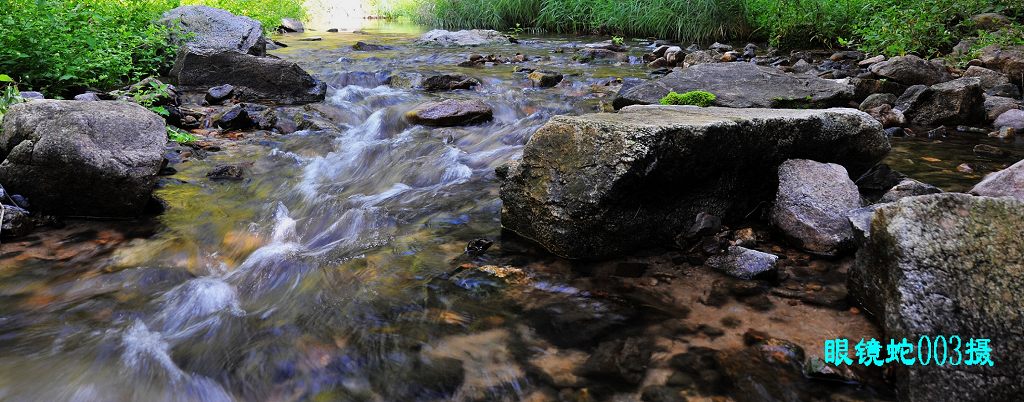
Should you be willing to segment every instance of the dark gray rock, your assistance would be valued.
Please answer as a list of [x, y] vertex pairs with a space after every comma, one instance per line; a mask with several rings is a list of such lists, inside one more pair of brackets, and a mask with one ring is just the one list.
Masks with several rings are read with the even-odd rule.
[[641, 337], [631, 337], [627, 338], [608, 341], [601, 343], [594, 352], [580, 368], [580, 372], [585, 376], [610, 380], [635, 385], [640, 384], [646, 373], [650, 358], [654, 350], [654, 346], [648, 339]]
[[493, 117], [492, 109], [486, 104], [478, 100], [458, 100], [450, 99], [440, 102], [432, 102], [420, 105], [406, 114], [406, 118], [410, 123], [431, 126], [444, 127], [459, 126], [490, 121]]
[[245, 170], [242, 166], [235, 164], [228, 164], [224, 165], [219, 165], [214, 167], [206, 176], [212, 180], [224, 180], [237, 181], [242, 180], [245, 176]]
[[991, 197], [1012, 197], [1024, 202], [1024, 159], [1003, 170], [989, 174], [969, 191], [972, 194]]
[[291, 18], [283, 18], [279, 27], [279, 29], [285, 32], [294, 32], [301, 33], [305, 31], [303, 23], [301, 21]]
[[855, 237], [859, 242], [870, 236], [871, 223], [875, 212], [878, 208], [889, 204], [875, 204], [868, 206], [851, 210], [847, 213], [847, 217], [853, 229]]
[[990, 96], [985, 95], [984, 105], [986, 116], [988, 121], [994, 121], [1001, 115], [1007, 111], [1013, 109], [1022, 109], [1024, 106], [1020, 100], [1006, 97]]
[[376, 44], [372, 44], [360, 41], [359, 41], [352, 45], [352, 49], [356, 51], [376, 51], [393, 50], [394, 48], [390, 46]]
[[[163, 13], [160, 23], [169, 26], [177, 36], [173, 38], [178, 45], [189, 44], [204, 48], [212, 49], [227, 50], [259, 56], [265, 55], [267, 41], [263, 34], [263, 28], [260, 22], [248, 17], [237, 16], [225, 10], [204, 6], [182, 6]], [[173, 29], [180, 26], [181, 30]]]
[[21, 237], [29, 234], [35, 226], [35, 224], [29, 212], [21, 207], [10, 205], [2, 205], [3, 213], [2, 223], [0, 221], [0, 236], [6, 239]]
[[914, 91], [909, 97], [906, 93], [897, 102], [896, 110], [901, 110], [909, 121], [916, 125], [929, 127], [941, 125], [954, 125], [978, 123], [985, 120], [984, 95], [978, 78], [962, 78], [934, 85], [925, 89], [914, 87], [908, 89], [908, 93]]
[[897, 82], [906, 85], [932, 85], [947, 81], [952, 78], [945, 68], [913, 55], [897, 56], [885, 61], [871, 65], [868, 69], [874, 74]]
[[462, 74], [441, 74], [425, 78], [419, 83], [423, 90], [430, 91], [446, 91], [462, 89], [472, 89], [481, 84], [479, 80]]
[[778, 170], [779, 182], [775, 204], [772, 210], [772, 223], [798, 245], [809, 252], [824, 255], [836, 255], [843, 251], [853, 239], [853, 231], [846, 214], [851, 210], [861, 207], [861, 199], [857, 187], [849, 177], [846, 169], [841, 165], [830, 163], [824, 163], [803, 159], [793, 159], [782, 163]]
[[311, 76], [295, 63], [269, 57], [259, 57], [228, 50], [205, 49], [193, 46], [186, 46], [180, 49], [170, 74], [181, 86], [202, 87], [209, 87], [227, 84], [234, 86], [235, 97], [247, 101], [269, 101], [282, 104], [296, 104], [318, 102], [325, 99], [327, 85]]
[[546, 88], [553, 87], [559, 84], [564, 79], [562, 74], [550, 71], [537, 70], [530, 73], [528, 77], [534, 87]]
[[227, 84], [216, 86], [208, 89], [205, 95], [205, 101], [211, 105], [217, 105], [231, 98], [234, 92], [234, 86]]
[[602, 48], [584, 48], [579, 50], [575, 57], [578, 62], [585, 63], [601, 63], [599, 62], [612, 63], [623, 62], [628, 61], [628, 53]]
[[132, 216], [140, 214], [148, 201], [163, 159], [164, 146], [167, 142], [164, 119], [138, 104], [118, 101], [83, 102], [50, 100], [40, 100], [12, 106], [4, 119], [0, 143], [0, 181], [10, 192], [24, 195], [32, 200], [34, 211], [46, 214], [80, 216]]
[[988, 68], [1003, 73], [1014, 83], [1019, 86], [1024, 86], [1024, 46], [1012, 46], [1002, 47], [998, 45], [992, 45], [981, 49], [979, 60]]
[[469, 30], [451, 31], [436, 29], [426, 33], [419, 38], [416, 43], [422, 45], [431, 45], [448, 47], [455, 46], [477, 46], [493, 44], [509, 43], [508, 37], [500, 32], [492, 30], [483, 30], [479, 29]]
[[873, 108], [864, 111], [880, 122], [885, 128], [896, 127], [900, 127], [906, 124], [906, 118], [900, 110], [895, 109], [888, 104], [883, 104]]
[[903, 180], [885, 193], [878, 202], [883, 203], [888, 203], [897, 201], [903, 198], [924, 195], [941, 193], [942, 190], [934, 186], [915, 180], [907, 178]]
[[718, 216], [727, 221], [745, 216], [759, 204], [774, 199], [775, 173], [783, 161], [799, 156], [843, 164], [858, 174], [868, 169], [890, 150], [880, 125], [864, 113], [850, 109], [802, 110], [703, 108], [683, 106], [632, 106], [615, 113], [602, 113], [579, 116], [555, 116], [535, 133], [525, 147], [522, 160], [511, 162], [497, 169], [501, 183], [502, 226], [536, 242], [558, 255], [570, 258], [600, 258], [659, 243], [670, 245], [676, 236], [690, 227], [700, 211]]
[[979, 78], [982, 89], [987, 92], [995, 88], [1003, 85], [1010, 84], [1008, 77], [1004, 74], [979, 66], [971, 66], [963, 73], [963, 77], [968, 78]]
[[716, 95], [715, 105], [738, 108], [783, 108], [822, 107], [846, 105], [853, 96], [853, 86], [811, 76], [802, 76], [784, 73], [775, 68], [759, 66], [749, 63], [716, 63], [696, 65], [680, 71], [675, 71], [658, 80], [649, 81], [621, 90], [614, 102], [616, 108], [637, 104], [656, 104], [671, 91], [679, 93], [700, 90], [711, 92]]
[[713, 256], [707, 260], [706, 265], [736, 278], [748, 280], [752, 279], [756, 276], [775, 270], [778, 256], [738, 246], [730, 246], [726, 254]]
[[1024, 203], [1010, 198], [973, 197], [965, 194], [946, 193], [904, 199], [880, 208], [875, 212], [870, 235], [858, 252], [856, 262], [849, 275], [849, 292], [882, 327], [885, 339], [909, 339], [913, 344], [920, 335], [956, 335], [962, 339], [962, 352], [971, 338], [992, 339], [992, 366], [952, 365], [911, 365], [894, 371], [894, 381], [903, 401], [947, 400], [953, 394], [956, 399], [978, 401], [1013, 400], [1024, 393], [1024, 384], [1018, 380], [1024, 371], [1024, 357], [1018, 352], [1024, 349], [1024, 320], [1022, 314], [1024, 303], [1018, 295], [1024, 293], [1024, 249]]
[[884, 105], [894, 105], [898, 99], [897, 95], [886, 93], [876, 93], [868, 96], [865, 100], [860, 103], [859, 108], [860, 110], [865, 111]]

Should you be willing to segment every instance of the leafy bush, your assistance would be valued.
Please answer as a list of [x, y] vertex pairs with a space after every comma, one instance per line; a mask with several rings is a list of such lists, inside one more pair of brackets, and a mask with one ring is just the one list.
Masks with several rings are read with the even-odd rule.
[[771, 45], [786, 47], [811, 44], [831, 46], [836, 44], [838, 38], [849, 38], [853, 27], [872, 2], [872, 0], [743, 0], [743, 10], [745, 18], [751, 26], [754, 36], [767, 39]]
[[680, 94], [675, 92], [671, 92], [660, 100], [659, 104], [666, 105], [693, 105], [703, 107], [711, 106], [716, 99], [714, 94], [704, 91], [690, 91]]
[[13, 79], [9, 76], [4, 74], [0, 74], [0, 95], [0, 131], [2, 131], [2, 126], [3, 118], [10, 106], [14, 104], [23, 102], [18, 89]]
[[871, 0], [871, 12], [866, 14], [853, 30], [856, 44], [859, 48], [868, 52], [895, 55], [914, 53], [925, 56], [936, 55], [950, 50], [961, 36], [971, 32], [970, 16], [987, 12], [1005, 12], [1016, 14], [1024, 10], [1024, 3], [1017, 0], [901, 0], [893, 1]]
[[6, 5], [0, 8], [0, 71], [5, 71], [15, 78], [25, 87], [44, 91], [51, 96], [68, 96], [86, 88], [107, 88], [146, 76], [156, 74], [168, 68], [174, 54], [167, 44], [167, 28], [150, 23], [167, 9], [178, 4], [176, 0], [8, 0]]

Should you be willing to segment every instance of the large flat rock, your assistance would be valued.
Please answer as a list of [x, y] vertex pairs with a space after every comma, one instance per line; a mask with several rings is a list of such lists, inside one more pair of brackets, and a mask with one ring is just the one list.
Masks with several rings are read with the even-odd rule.
[[711, 92], [716, 95], [715, 105], [736, 108], [792, 108], [846, 106], [854, 95], [853, 86], [808, 75], [800, 75], [785, 73], [775, 68], [737, 62], [699, 64], [682, 70], [673, 72], [657, 80], [647, 81], [635, 86], [623, 87], [614, 102], [616, 108], [640, 104], [658, 104], [661, 98], [673, 91], [679, 93], [699, 90]]
[[[893, 371], [903, 401], [927, 401], [950, 400], [950, 395], [961, 401], [1016, 401], [1024, 392], [1024, 359], [1020, 353], [1024, 346], [1024, 272], [1024, 203], [1011, 198], [974, 197], [965, 194], [945, 193], [907, 198], [878, 208], [871, 219], [870, 234], [860, 249], [849, 277], [849, 293], [881, 324], [886, 339], [907, 339], [916, 346], [918, 336], [960, 336], [960, 345], [951, 340], [946, 364], [899, 366]], [[972, 338], [990, 338], [992, 366], [967, 365], [968, 341]]]
[[189, 44], [212, 49], [228, 50], [260, 56], [265, 55], [267, 41], [263, 34], [263, 28], [260, 22], [248, 17], [235, 15], [226, 10], [204, 6], [189, 5], [175, 8], [163, 14], [160, 23], [170, 27], [175, 34], [174, 41], [177, 45]]
[[730, 219], [748, 215], [759, 204], [774, 199], [779, 164], [788, 159], [810, 159], [841, 164], [853, 174], [859, 174], [880, 160], [891, 149], [880, 124], [865, 113], [851, 109], [808, 110], [703, 108], [688, 106], [630, 106], [617, 113], [603, 113], [578, 116], [556, 116], [537, 131], [526, 145], [522, 159], [500, 167], [503, 227], [539, 243], [555, 254], [570, 258], [600, 258], [659, 243], [666, 243], [693, 223], [699, 211]]

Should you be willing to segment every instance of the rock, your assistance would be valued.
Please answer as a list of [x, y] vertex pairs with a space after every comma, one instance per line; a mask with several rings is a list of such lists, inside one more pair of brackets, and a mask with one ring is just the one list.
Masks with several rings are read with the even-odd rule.
[[1010, 24], [1013, 21], [1008, 17], [1004, 15], [996, 13], [983, 13], [981, 14], [975, 15], [970, 18], [976, 28], [979, 29], [991, 32]]
[[300, 33], [305, 32], [304, 26], [302, 22], [298, 20], [291, 18], [282, 18], [279, 29], [284, 32], [295, 32]]
[[[668, 50], [679, 46], [661, 45], [655, 49], [652, 53], [656, 58], [665, 56], [665, 54]], [[681, 47], [680, 50], [682, 50]]]
[[979, 183], [972, 188], [969, 192], [976, 195], [991, 197], [1012, 197], [1024, 202], [1024, 159], [1003, 170], [989, 174]]
[[1009, 152], [1000, 148], [993, 146], [985, 144], [978, 144], [973, 148], [973, 152], [977, 155], [982, 157], [996, 159], [1000, 159], [1009, 156]]
[[306, 37], [300, 38], [297, 40], [302, 41], [322, 41], [322, 37], [317, 36], [314, 36], [310, 37]]
[[883, 104], [874, 108], [866, 110], [866, 112], [881, 123], [886, 128], [902, 126], [906, 124], [906, 119], [904, 115], [901, 111], [894, 109], [888, 104]]
[[574, 373], [588, 360], [588, 354], [580, 351], [570, 349], [564, 351], [558, 350], [546, 351], [529, 359], [529, 370], [534, 373], [549, 385], [560, 388], [571, 387], [578, 387], [586, 383], [585, 381]]
[[238, 181], [243, 179], [245, 175], [245, 170], [240, 165], [234, 164], [227, 164], [225, 165], [220, 165], [216, 166], [209, 172], [205, 175], [212, 180], [225, 180]]
[[29, 212], [21, 207], [10, 205], [0, 205], [3, 211], [2, 221], [0, 221], [0, 237], [7, 239], [21, 237], [29, 234], [34, 229], [35, 225]]
[[670, 65], [674, 65], [682, 62], [686, 55], [682, 48], [676, 46], [672, 46], [665, 50], [663, 56]]
[[991, 348], [994, 366], [954, 365], [911, 365], [892, 372], [902, 400], [911, 401], [945, 400], [954, 394], [958, 400], [1013, 400], [1024, 393], [1024, 384], [1017, 380], [1024, 371], [1024, 361], [1018, 351], [1024, 349], [1024, 339], [1018, 335], [1024, 332], [1024, 304], [1018, 296], [1024, 292], [1024, 255], [1024, 203], [1010, 198], [973, 197], [965, 194], [946, 193], [904, 199], [877, 209], [872, 223], [870, 236], [858, 252], [856, 262], [849, 275], [850, 294], [881, 324], [885, 339], [908, 339], [913, 344], [920, 335], [958, 335], [966, 349], [969, 338], [985, 338], [1000, 342]]
[[455, 46], [476, 46], [494, 44], [509, 43], [508, 37], [500, 32], [492, 30], [485, 30], [479, 29], [469, 30], [451, 31], [436, 29], [428, 32], [421, 36], [416, 42], [418, 45], [432, 45], [448, 47]]
[[747, 63], [717, 63], [713, 64], [701, 64], [671, 73], [660, 79], [645, 82], [628, 88], [623, 86], [614, 102], [616, 108], [638, 104], [656, 104], [671, 91], [682, 93], [699, 90], [711, 92], [716, 95], [715, 105], [737, 108], [784, 108], [821, 107], [846, 105], [853, 96], [853, 90], [851, 86], [811, 76], [800, 76], [783, 73], [776, 69]]
[[651, 342], [641, 337], [630, 337], [626, 338], [602, 342], [580, 368], [580, 374], [589, 377], [606, 379], [634, 385], [640, 384], [644, 377], [653, 349]]
[[878, 55], [862, 60], [858, 62], [858, 66], [866, 67], [882, 62], [886, 60], [884, 55]]
[[339, 29], [337, 28], [330, 28], [326, 30], [326, 32], [333, 33], [338, 33], [339, 31]]
[[705, 108], [686, 106], [632, 106], [615, 113], [601, 113], [578, 116], [555, 116], [532, 136], [524, 150], [522, 160], [511, 162], [497, 169], [502, 191], [502, 226], [540, 244], [555, 254], [570, 258], [600, 258], [659, 243], [671, 245], [675, 236], [692, 226], [698, 213], [709, 213], [728, 221], [745, 216], [759, 204], [774, 198], [774, 172], [783, 161], [795, 157], [809, 157], [843, 164], [858, 175], [881, 159], [890, 149], [880, 125], [864, 113], [852, 109], [800, 110]]
[[204, 98], [209, 105], [218, 105], [231, 98], [234, 92], [234, 86], [229, 84], [225, 84], [209, 88], [207, 91]]
[[237, 104], [211, 117], [211, 122], [218, 127], [227, 130], [241, 130], [249, 128], [252, 126], [252, 121], [249, 117], [248, 112], [242, 104]]
[[1009, 84], [1010, 82], [1006, 75], [995, 71], [978, 66], [971, 66], [963, 73], [963, 77], [968, 78], [979, 78], [982, 89], [987, 92], [994, 88], [1004, 85]]
[[849, 81], [854, 87], [854, 95], [855, 99], [863, 99], [872, 94], [881, 93], [890, 93], [898, 96], [906, 92], [907, 86], [893, 81], [881, 79], [859, 78], [853, 78]]
[[76, 95], [72, 98], [77, 101], [99, 101], [101, 100], [98, 94], [94, 92], [88, 92]]
[[167, 142], [164, 119], [136, 103], [117, 101], [79, 102], [74, 101], [40, 100], [11, 106], [4, 119], [0, 143], [0, 181], [10, 192], [24, 195], [32, 200], [34, 211], [50, 215], [112, 217], [134, 216], [140, 214], [149, 200], [163, 160], [164, 146]]
[[462, 89], [472, 89], [481, 84], [479, 80], [462, 74], [442, 74], [428, 77], [422, 80], [420, 84], [423, 90], [430, 91], [446, 91]]
[[907, 197], [941, 193], [942, 190], [934, 186], [908, 178], [903, 180], [884, 194], [878, 202], [885, 203], [894, 202]]
[[555, 72], [538, 70], [530, 73], [528, 77], [535, 87], [547, 88], [557, 86], [563, 79], [563, 75]]
[[1009, 139], [1014, 137], [1016, 132], [1015, 128], [1009, 127], [1001, 127], [998, 131], [994, 131], [988, 134], [989, 137], [1003, 139]]
[[598, 48], [584, 48], [579, 51], [575, 57], [578, 62], [583, 63], [608, 62], [610, 63], [623, 62], [628, 61], [628, 54], [624, 52], [618, 52], [613, 50]]
[[721, 219], [717, 216], [703, 212], [701, 212], [696, 215], [693, 225], [686, 231], [685, 236], [689, 238], [697, 238], [716, 234], [721, 228]]
[[361, 41], [359, 41], [351, 47], [356, 51], [376, 51], [393, 50], [394, 48], [390, 46], [366, 43]]
[[466, 247], [464, 253], [471, 256], [479, 256], [486, 252], [495, 242], [485, 238], [478, 238], [480, 239], [475, 239], [469, 242]]
[[874, 74], [897, 82], [906, 85], [932, 85], [947, 81], [952, 78], [945, 69], [937, 65], [913, 55], [893, 57], [886, 61], [871, 65], [868, 69]]
[[1017, 46], [1001, 47], [997, 45], [992, 45], [981, 49], [979, 58], [986, 68], [998, 71], [1004, 74], [1014, 83], [1019, 86], [1024, 86], [1024, 46]]
[[855, 237], [859, 242], [870, 235], [870, 230], [871, 222], [873, 218], [875, 210], [887, 204], [876, 204], [851, 210], [847, 213], [847, 217], [852, 227]]
[[896, 109], [901, 110], [909, 121], [916, 125], [930, 127], [941, 125], [948, 125], [969, 124], [984, 121], [985, 117], [984, 102], [984, 97], [979, 78], [962, 78], [930, 86], [922, 90], [917, 87], [913, 87], [906, 92], [917, 91], [910, 96], [906, 94], [897, 101]]
[[733, 50], [733, 47], [729, 45], [718, 43], [720, 42], [714, 42], [709, 48], [709, 50], [713, 50], [718, 52], [720, 53], [724, 53]]
[[992, 125], [998, 129], [1005, 127], [1009, 127], [1019, 131], [1024, 130], [1024, 110], [1018, 109], [1010, 109], [998, 116]]
[[861, 207], [861, 199], [857, 187], [849, 177], [846, 170], [843, 166], [831, 163], [821, 163], [804, 159], [793, 159], [785, 162], [778, 168], [779, 182], [776, 200], [772, 212], [772, 223], [802, 248], [812, 253], [831, 256], [837, 255], [847, 247], [853, 239], [853, 231], [846, 216], [849, 211]]
[[717, 63], [721, 61], [721, 54], [712, 50], [699, 50], [694, 52], [690, 52], [685, 55], [683, 59], [683, 63], [684, 67], [689, 67], [702, 64], [713, 63]]
[[994, 121], [1001, 115], [1007, 111], [1013, 109], [1020, 109], [1024, 106], [1020, 100], [1005, 97], [989, 96], [985, 96], [984, 106], [986, 113], [987, 121]]
[[748, 280], [752, 279], [756, 276], [775, 270], [778, 257], [774, 255], [738, 246], [730, 246], [727, 253], [723, 255], [714, 256], [708, 259], [706, 263], [709, 266], [736, 278]]
[[227, 11], [215, 8], [203, 6], [182, 6], [163, 13], [160, 23], [170, 27], [173, 34], [172, 40], [179, 45], [185, 44], [194, 45], [199, 48], [227, 50], [259, 56], [265, 55], [267, 41], [263, 34], [263, 28], [260, 22], [248, 17], [237, 16]]
[[489, 121], [493, 118], [492, 108], [478, 100], [458, 100], [450, 99], [440, 102], [433, 102], [422, 104], [406, 114], [406, 118], [410, 123], [430, 126], [445, 127], [465, 125]]
[[868, 96], [865, 100], [860, 103], [859, 108], [860, 110], [865, 111], [884, 105], [892, 105], [896, 103], [897, 95], [886, 93], [876, 93]]
[[245, 101], [271, 101], [282, 104], [298, 104], [324, 101], [326, 93], [326, 85], [311, 76], [295, 63], [269, 57], [259, 57], [227, 50], [214, 50], [187, 46], [180, 49], [170, 74], [182, 86], [208, 87], [229, 84], [234, 87], [235, 96]]
[[20, 91], [20, 95], [22, 99], [29, 100], [38, 100], [45, 99], [45, 96], [41, 92], [33, 91]]

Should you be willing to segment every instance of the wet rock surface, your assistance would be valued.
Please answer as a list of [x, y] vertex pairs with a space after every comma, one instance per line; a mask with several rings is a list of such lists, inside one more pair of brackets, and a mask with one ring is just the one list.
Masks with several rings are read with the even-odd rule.
[[807, 251], [824, 255], [835, 255], [847, 249], [853, 239], [853, 232], [846, 217], [848, 211], [861, 207], [861, 199], [857, 187], [850, 178], [845, 168], [836, 164], [828, 164], [802, 159], [795, 159], [784, 162], [778, 169], [779, 175], [779, 185], [772, 213], [772, 223]]
[[259, 57], [230, 50], [207, 49], [195, 46], [185, 46], [179, 51], [170, 74], [176, 79], [179, 85], [189, 87], [209, 87], [229, 84], [233, 86], [235, 95], [241, 99], [251, 101], [267, 101], [286, 104], [299, 104], [323, 101], [326, 94], [326, 87], [324, 83], [310, 75], [295, 63], [268, 57]]
[[[616, 114], [594, 114], [577, 117], [557, 116], [533, 135], [525, 150], [523, 159], [500, 168], [503, 227], [538, 242], [553, 253], [572, 258], [596, 258], [667, 240], [688, 228], [699, 211], [729, 219], [747, 214], [758, 203], [772, 198], [771, 176], [755, 174], [771, 172], [784, 161], [798, 155], [846, 164], [854, 171], [863, 171], [890, 149], [879, 125], [865, 114], [847, 108], [816, 111], [640, 106], [625, 109]], [[729, 149], [728, 157], [714, 149]], [[747, 159], [746, 152], [759, 156]], [[678, 188], [667, 193], [664, 188]]]
[[135, 216], [140, 214], [148, 201], [161, 165], [166, 134], [163, 119], [154, 113], [136, 104], [116, 101], [79, 102], [75, 101], [41, 100], [12, 106], [4, 119], [3, 133], [0, 137], [0, 181], [8, 191], [31, 198], [33, 210], [55, 215], [98, 216]]
[[953, 394], [966, 399], [1002, 400], [1023, 393], [1020, 382], [1014, 380], [1024, 369], [1024, 363], [1014, 351], [1024, 346], [1015, 334], [1022, 332], [1019, 299], [1013, 296], [1024, 290], [1024, 282], [1014, 273], [1022, 269], [1024, 240], [1021, 235], [1024, 210], [1020, 201], [1008, 198], [973, 197], [965, 194], [939, 194], [908, 198], [878, 209], [875, 213], [869, 239], [858, 252], [856, 265], [850, 273], [850, 292], [875, 318], [889, 339], [914, 339], [923, 334], [946, 334], [969, 338], [999, 339], [1002, 346], [991, 351], [995, 366], [915, 365], [897, 370], [895, 383], [907, 401], [939, 400]]
[[508, 38], [500, 32], [492, 30], [484, 30], [480, 29], [453, 31], [440, 30], [428, 31], [417, 40], [417, 44], [424, 45], [431, 45], [448, 47], [451, 46], [476, 46], [499, 43], [509, 43]]
[[406, 119], [411, 123], [431, 126], [446, 127], [465, 125], [490, 121], [493, 117], [493, 112], [489, 106], [481, 101], [475, 100], [458, 100], [451, 99], [440, 102], [434, 102], [421, 105], [406, 113]]
[[1024, 159], [1003, 170], [988, 175], [979, 183], [972, 188], [969, 192], [973, 194], [990, 197], [1011, 197], [1024, 202]]

